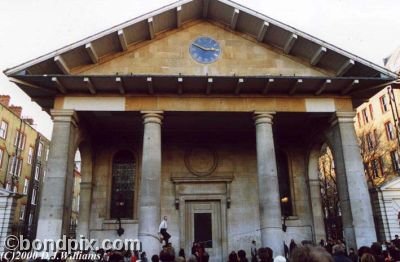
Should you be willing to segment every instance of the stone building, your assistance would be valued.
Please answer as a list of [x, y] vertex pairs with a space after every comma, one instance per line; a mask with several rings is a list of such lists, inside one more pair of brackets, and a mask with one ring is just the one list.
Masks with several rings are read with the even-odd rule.
[[[138, 237], [148, 255], [159, 253], [161, 245], [157, 237], [158, 226], [162, 215], [168, 215], [172, 243], [176, 248], [183, 247], [188, 255], [193, 241], [204, 241], [213, 261], [221, 261], [231, 250], [250, 249], [251, 240], [273, 249], [275, 254], [283, 253], [283, 242], [290, 239], [315, 241], [325, 237], [318, 176], [318, 159], [321, 145], [328, 142], [333, 151], [343, 216], [344, 234], [349, 247], [370, 245], [376, 238], [371, 206], [353, 124], [354, 108], [396, 77], [394, 73], [280, 22], [227, 0], [192, 0], [172, 4], [5, 71], [6, 75], [53, 117], [54, 129], [44, 190], [42, 195], [38, 238], [58, 238], [68, 232], [73, 181], [74, 153], [79, 148], [82, 157], [80, 208], [78, 232], [90, 238], [105, 239], [117, 238], [118, 218], [125, 231], [123, 238]], [[287, 229], [282, 230], [283, 221]]]
[[[10, 96], [2, 95], [0, 97], [0, 179], [1, 187], [4, 191], [4, 197], [13, 196], [18, 198], [18, 200], [13, 200], [9, 199], [9, 203], [3, 208], [5, 213], [11, 211], [8, 223], [0, 219], [1, 228], [1, 232], [8, 232], [17, 235], [23, 235], [34, 240], [37, 222], [37, 217], [39, 209], [39, 200], [41, 189], [41, 183], [46, 167], [47, 158], [49, 147], [49, 140], [32, 127], [33, 123], [32, 119], [27, 119], [22, 117], [22, 107], [10, 105]], [[2, 244], [0, 242], [0, 249]]]

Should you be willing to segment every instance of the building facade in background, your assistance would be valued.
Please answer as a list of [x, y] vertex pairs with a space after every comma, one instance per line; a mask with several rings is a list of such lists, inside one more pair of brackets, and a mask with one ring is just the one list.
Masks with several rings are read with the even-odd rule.
[[[355, 121], [355, 127], [360, 147], [364, 165], [365, 175], [370, 189], [371, 199], [374, 211], [374, 219], [376, 224], [378, 240], [383, 242], [394, 238], [394, 236], [400, 232], [400, 131], [400, 121], [399, 117], [400, 109], [400, 97], [399, 80], [398, 82], [387, 86], [379, 92], [357, 108], [357, 113]], [[400, 70], [400, 49], [397, 49], [392, 55], [384, 59], [385, 66], [399, 75]]]
[[33, 119], [26, 119], [21, 116], [22, 108], [10, 105], [10, 96], [1, 95], [0, 98], [0, 181], [2, 189], [11, 192], [19, 198], [15, 201], [14, 214], [11, 223], [11, 232], [15, 235], [23, 235], [28, 238], [35, 239], [40, 201], [40, 197], [43, 179], [45, 175], [46, 165], [49, 152], [49, 140], [32, 127], [33, 123]]
[[[227, 0], [195, 0], [174, 3], [6, 71], [6, 75], [53, 117], [54, 126], [47, 174], [44, 181], [37, 237], [57, 239], [69, 233], [74, 183], [74, 155], [79, 148], [82, 160], [78, 234], [99, 240], [138, 237], [149, 257], [160, 252], [161, 246], [158, 237], [158, 227], [162, 216], [167, 215], [172, 243], [176, 250], [183, 247], [189, 255], [193, 241], [204, 243], [212, 261], [226, 261], [230, 251], [244, 249], [249, 253], [252, 240], [272, 248], [275, 255], [283, 254], [283, 242], [308, 240], [315, 243], [327, 236], [324, 223], [318, 162], [323, 145], [329, 144], [334, 158], [343, 231], [342, 235], [349, 247], [356, 248], [376, 241], [375, 226], [363, 165], [353, 124], [355, 107], [380, 90], [375, 88], [393, 82], [397, 76], [391, 72], [280, 22]], [[124, 230], [124, 235], [118, 236], [120, 225]]]

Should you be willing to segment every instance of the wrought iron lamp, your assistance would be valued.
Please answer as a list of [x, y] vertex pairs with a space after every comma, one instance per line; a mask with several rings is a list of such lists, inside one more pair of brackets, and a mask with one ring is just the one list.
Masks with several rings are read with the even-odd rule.
[[124, 230], [121, 225], [121, 215], [125, 206], [125, 202], [122, 200], [118, 200], [116, 201], [117, 213], [118, 213], [117, 216], [118, 227], [117, 232], [118, 236], [120, 236], [124, 234]]
[[289, 216], [289, 208], [288, 203], [289, 205], [289, 199], [288, 197], [284, 197], [281, 199], [282, 213], [283, 217], [282, 230], [284, 232], [286, 232], [287, 228], [286, 221]]

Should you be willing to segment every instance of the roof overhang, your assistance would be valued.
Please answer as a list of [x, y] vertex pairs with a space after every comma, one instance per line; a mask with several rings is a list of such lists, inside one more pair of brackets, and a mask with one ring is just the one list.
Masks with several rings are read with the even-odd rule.
[[323, 97], [330, 96], [339, 97], [343, 96], [352, 98], [355, 106], [357, 106], [389, 84], [387, 79], [366, 77], [362, 78], [340, 77], [329, 78], [321, 77], [279, 76], [208, 76], [158, 75], [122, 75], [118, 76], [100, 75], [73, 76], [69, 75], [48, 75], [42, 76], [18, 75], [9, 78], [15, 83], [45, 110], [53, 108], [55, 96], [76, 95], [97, 96], [108, 95], [153, 96], [171, 95], [186, 96], [200, 95], [209, 96], [220, 95], [237, 97], [248, 96], [300, 96]]

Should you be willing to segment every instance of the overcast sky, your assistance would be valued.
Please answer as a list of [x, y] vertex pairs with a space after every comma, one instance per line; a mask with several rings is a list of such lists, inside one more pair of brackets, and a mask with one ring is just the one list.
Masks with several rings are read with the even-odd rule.
[[[166, 0], [115, 0], [111, 1], [95, 0], [0, 0], [0, 67], [1, 71], [32, 59], [113, 26], [173, 2]], [[262, 0], [235, 0], [239, 3], [337, 46], [377, 64], [382, 65], [382, 59], [392, 53], [400, 44], [400, 20], [398, 16], [400, 9], [400, 0]], [[9, 81], [4, 75], [0, 73], [0, 94], [11, 94], [13, 104], [23, 106], [23, 115], [27, 117], [33, 117], [37, 123], [35, 127], [45, 135], [51, 138], [51, 121], [49, 116], [41, 110], [37, 104], [30, 102], [30, 98]]]

